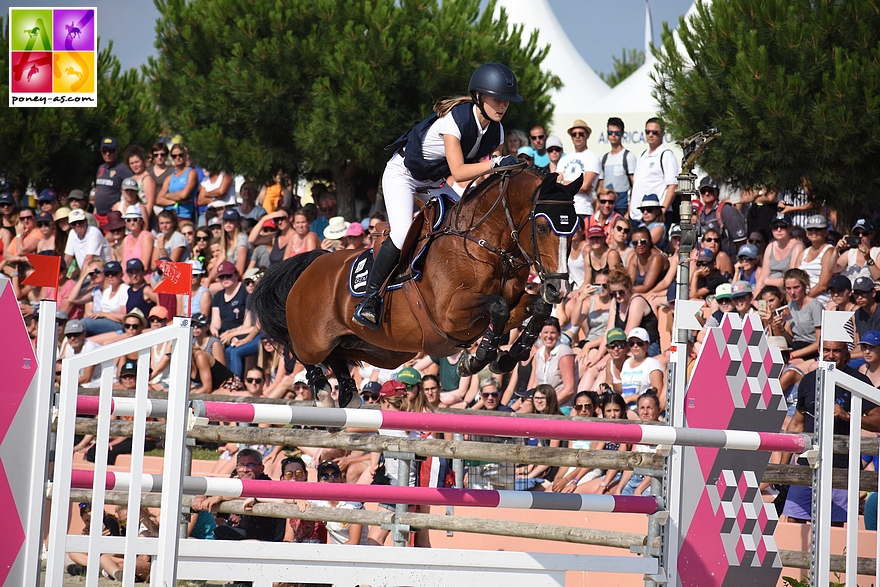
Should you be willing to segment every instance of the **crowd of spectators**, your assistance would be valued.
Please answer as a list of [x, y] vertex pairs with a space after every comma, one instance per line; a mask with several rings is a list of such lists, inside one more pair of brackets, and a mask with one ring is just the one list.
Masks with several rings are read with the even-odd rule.
[[[184, 144], [157, 143], [148, 151], [131, 144], [120, 159], [116, 139], [105, 137], [94, 189], [59, 194], [47, 187], [36, 196], [36, 209], [9, 192], [0, 193], [1, 269], [9, 277], [32, 335], [36, 337], [39, 299], [56, 296], [60, 359], [165, 325], [192, 307], [192, 392], [312, 401], [302, 365], [260, 332], [246, 300], [267, 267], [312, 249], [366, 249], [378, 238], [385, 218], [373, 189], [362, 219], [338, 216], [335, 192], [318, 183], [312, 188], [312, 203], [303, 204], [281, 172], [270, 185], [237, 184], [232, 173], [195, 167]], [[468, 378], [457, 375], [461, 352], [449, 357], [421, 356], [391, 371], [364, 364], [352, 370], [365, 403], [396, 410], [428, 411], [449, 408], [641, 420], [662, 419], [666, 409], [665, 369], [672, 341], [676, 275], [682, 232], [678, 223], [677, 160], [665, 145], [663, 123], [654, 117], [645, 124], [646, 149], [637, 154], [622, 147], [624, 123], [612, 117], [605, 128], [611, 151], [600, 155], [589, 148], [592, 129], [579, 119], [567, 130], [576, 151], [564, 154], [562, 141], [538, 124], [527, 133], [511, 130], [499, 150], [557, 173], [560, 183], [586, 178], [574, 202], [582, 221], [572, 243], [568, 268], [575, 288], [545, 323], [529, 357], [503, 378], [486, 371]], [[740, 190], [706, 175], [699, 182], [699, 198], [692, 200], [699, 241], [690, 256], [689, 298], [705, 301], [702, 316], [706, 326], [720, 325], [725, 313], [756, 314], [786, 362], [781, 379], [794, 429], [803, 428], [799, 387], [817, 367], [822, 309], [854, 310], [854, 345], [847, 349], [847, 365], [877, 379], [880, 315], [877, 311], [878, 241], [874, 217], [868, 214], [846, 227], [834, 211], [812, 197], [805, 185], [778, 192], [759, 188]], [[242, 446], [221, 445], [216, 473], [301, 481], [299, 472], [315, 466], [323, 482], [391, 483], [397, 470], [380, 456], [300, 447]], [[642, 494], [650, 490], [648, 482], [629, 473], [530, 466], [521, 472], [518, 490]], [[386, 531], [336, 528], [292, 522], [259, 534], [265, 539], [384, 544]], [[20, 283], [30, 271], [28, 252], [62, 256], [57, 293]], [[156, 294], [155, 287], [165, 279], [158, 261], [186, 262], [192, 266], [192, 285], [188, 295]], [[167, 391], [170, 346], [151, 349], [150, 388]], [[435, 486], [449, 483], [443, 464], [414, 471], [410, 483]], [[133, 382], [132, 357], [122, 357], [115, 367], [119, 387]], [[97, 386], [102, 371], [99, 365], [78, 374], [81, 386]], [[593, 442], [591, 447], [622, 451], [655, 449]], [[690, 332], [692, 360], [706, 332]], [[251, 537], [247, 524], [221, 535]], [[524, 290], [536, 294], [540, 279], [532, 275]], [[214, 498], [197, 502], [197, 509], [210, 510]], [[76, 449], [89, 452], [88, 438]]]

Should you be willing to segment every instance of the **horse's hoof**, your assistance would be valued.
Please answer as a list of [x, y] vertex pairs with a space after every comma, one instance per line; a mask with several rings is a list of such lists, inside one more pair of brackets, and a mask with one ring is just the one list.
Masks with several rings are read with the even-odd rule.
[[331, 395], [329, 389], [320, 388], [317, 392], [315, 396], [316, 398], [315, 403], [316, 407], [331, 408], [336, 407], [336, 404]]
[[505, 351], [501, 351], [496, 359], [491, 363], [489, 367], [492, 372], [496, 374], [503, 374], [511, 372], [516, 366], [517, 360]]
[[339, 407], [355, 409], [360, 408], [363, 402], [360, 396], [356, 391], [351, 390], [356, 387], [352, 384], [351, 388], [344, 386], [340, 389], [338, 399]]
[[457, 373], [459, 377], [468, 377], [479, 371], [479, 369], [475, 370], [473, 369], [476, 358], [471, 354], [465, 352], [464, 356], [462, 357], [457, 366]]

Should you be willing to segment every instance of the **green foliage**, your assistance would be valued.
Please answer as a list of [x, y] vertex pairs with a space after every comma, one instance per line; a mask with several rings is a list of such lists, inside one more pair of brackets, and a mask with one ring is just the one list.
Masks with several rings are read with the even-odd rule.
[[613, 57], [613, 71], [609, 73], [598, 72], [599, 77], [611, 87], [616, 86], [644, 64], [645, 60], [645, 52], [634, 48], [628, 50], [623, 48], [621, 58]]
[[[104, 135], [114, 135], [122, 147], [132, 143], [151, 145], [159, 133], [158, 120], [143, 77], [135, 69], [123, 70], [113, 51], [112, 42], [102, 48], [99, 41], [97, 93], [99, 106], [88, 108], [71, 107], [35, 108], [3, 107], [0, 111], [0, 173], [11, 183], [23, 188], [32, 182], [39, 189], [48, 186], [61, 190], [90, 187], [97, 168], [102, 162], [99, 144]], [[8, 27], [0, 18], [0, 63], [3, 70], [8, 71]], [[8, 105], [9, 85], [5, 75], [0, 82], [3, 98]]]
[[279, 168], [295, 177], [307, 172], [325, 174], [336, 180], [341, 212], [351, 212], [352, 177], [359, 171], [381, 172], [389, 156], [383, 147], [425, 116], [437, 98], [465, 94], [468, 80], [475, 67], [490, 60], [507, 63], [517, 74], [526, 103], [510, 109], [504, 124], [523, 127], [548, 121], [552, 114], [548, 90], [560, 87], [559, 79], [539, 70], [547, 49], [538, 50], [536, 36], [524, 41], [521, 27], [509, 28], [505, 15], [493, 20], [494, 1], [481, 12], [479, 0], [359, 0], [155, 0], [162, 17], [156, 26], [159, 55], [148, 64], [153, 90], [169, 126], [182, 134], [200, 163], [210, 168], [233, 170], [259, 182], [268, 181]]
[[713, 175], [731, 179], [741, 185], [789, 189], [805, 181], [815, 196], [840, 209], [848, 205], [877, 204], [880, 187], [880, 166], [876, 163], [880, 146], [880, 4], [875, 0], [840, 2], [805, 0], [730, 0], [699, 6], [697, 15], [691, 22], [680, 21], [681, 54], [668, 26], [664, 25], [662, 51], [654, 50], [659, 61], [655, 94], [670, 131], [676, 136], [686, 136], [709, 127], [717, 127], [724, 135], [712, 144], [701, 164]]

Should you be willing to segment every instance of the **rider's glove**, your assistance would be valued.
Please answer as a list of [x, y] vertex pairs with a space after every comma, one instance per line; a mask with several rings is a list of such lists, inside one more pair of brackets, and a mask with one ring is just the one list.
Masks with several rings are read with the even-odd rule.
[[518, 165], [522, 162], [515, 157], [511, 155], [507, 155], [505, 156], [495, 156], [490, 159], [491, 168], [502, 166], [509, 166]]

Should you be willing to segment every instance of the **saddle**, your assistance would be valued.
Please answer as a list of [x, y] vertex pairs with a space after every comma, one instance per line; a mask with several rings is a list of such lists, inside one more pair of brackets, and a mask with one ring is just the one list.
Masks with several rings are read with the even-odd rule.
[[[448, 212], [457, 201], [449, 194], [444, 192], [439, 195], [431, 197], [416, 215], [407, 233], [401, 252], [398, 267], [380, 291], [380, 295], [385, 296], [386, 292], [402, 289], [412, 311], [421, 327], [423, 339], [423, 347], [429, 354], [445, 356], [454, 352], [456, 348], [469, 345], [471, 341], [464, 341], [452, 338], [442, 332], [431, 317], [417, 283], [421, 278], [427, 252], [434, 238], [431, 234], [436, 232], [443, 224]], [[373, 246], [356, 257], [352, 263], [349, 279], [349, 289], [352, 296], [363, 297], [372, 263], [382, 244], [389, 236], [390, 224], [380, 223], [375, 226], [380, 233]]]

